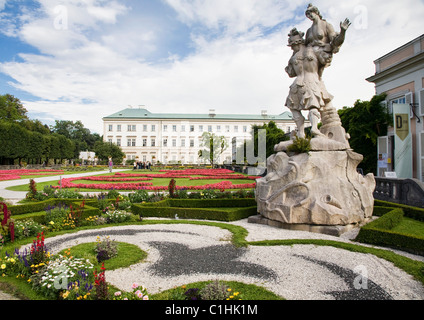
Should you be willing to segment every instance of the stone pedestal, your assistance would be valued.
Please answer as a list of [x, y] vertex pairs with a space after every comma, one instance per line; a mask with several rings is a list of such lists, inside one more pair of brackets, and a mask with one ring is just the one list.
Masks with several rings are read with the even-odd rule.
[[374, 176], [370, 174], [364, 177], [355, 170], [364, 157], [346, 148], [346, 144], [322, 137], [311, 139], [311, 149], [309, 153], [293, 154], [287, 153], [287, 147], [293, 141], [283, 142], [276, 146], [277, 153], [267, 159], [267, 176], [256, 180], [256, 199], [258, 206], [258, 211], [263, 218], [280, 223], [286, 227], [294, 228], [302, 226], [303, 229], [319, 228], [331, 226], [334, 230], [362, 223], [372, 216], [373, 210], [375, 182]]

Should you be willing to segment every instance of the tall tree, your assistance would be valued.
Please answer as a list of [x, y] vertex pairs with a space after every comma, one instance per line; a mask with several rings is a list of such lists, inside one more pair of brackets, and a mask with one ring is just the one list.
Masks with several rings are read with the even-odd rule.
[[56, 120], [55, 125], [50, 128], [55, 133], [62, 135], [69, 139], [73, 141], [75, 145], [75, 151], [74, 158], [79, 158], [80, 151], [94, 150], [95, 143], [101, 140], [101, 137], [97, 134], [92, 134], [89, 129], [85, 128], [81, 121], [77, 121], [75, 122], [67, 120]]
[[97, 157], [101, 163], [107, 163], [108, 159], [111, 157], [113, 162], [116, 164], [121, 164], [125, 155], [121, 148], [113, 143], [107, 142], [100, 140], [95, 143], [94, 149], [93, 149]]
[[392, 117], [388, 113], [386, 107], [381, 103], [385, 100], [386, 94], [379, 95], [376, 95], [369, 101], [356, 100], [354, 107], [345, 107], [338, 111], [342, 124], [346, 131], [351, 137], [349, 141], [351, 148], [356, 152], [364, 156], [363, 162], [359, 165], [363, 169], [364, 173], [375, 173], [377, 169], [377, 145], [378, 137], [387, 135], [388, 126], [392, 124]]
[[224, 136], [218, 136], [213, 133], [205, 132], [202, 135], [201, 146], [203, 149], [199, 151], [199, 157], [206, 160], [210, 162], [212, 166], [217, 162], [222, 154], [229, 146], [228, 142]]
[[27, 111], [19, 99], [9, 94], [0, 95], [0, 120], [11, 121], [28, 120]]

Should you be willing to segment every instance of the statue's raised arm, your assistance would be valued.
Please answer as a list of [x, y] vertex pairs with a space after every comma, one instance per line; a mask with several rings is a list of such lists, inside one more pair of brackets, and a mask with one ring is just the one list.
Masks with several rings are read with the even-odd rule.
[[349, 20], [349, 19], [346, 18], [343, 22], [340, 23], [340, 33], [335, 37], [331, 43], [333, 53], [337, 53], [344, 42], [345, 38], [345, 35], [347, 30], [351, 24]]

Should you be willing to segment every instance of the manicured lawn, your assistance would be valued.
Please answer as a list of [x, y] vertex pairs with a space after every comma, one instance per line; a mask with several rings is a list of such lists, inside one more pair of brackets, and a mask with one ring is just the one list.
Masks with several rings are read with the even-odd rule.
[[412, 235], [416, 237], [424, 238], [424, 222], [415, 220], [410, 218], [404, 217], [400, 223], [394, 227], [391, 231], [398, 233]]
[[[230, 293], [237, 293], [237, 295], [233, 295], [232, 300], [283, 300], [285, 299], [269, 291], [262, 287], [251, 284], [247, 284], [235, 281], [222, 281], [225, 285], [231, 289]], [[182, 286], [168, 290], [162, 292], [157, 294], [151, 295], [151, 299], [156, 300], [179, 300], [185, 297], [184, 293], [190, 289], [196, 288], [200, 290], [204, 288], [208, 284], [213, 281], [205, 281], [203, 282], [198, 282], [192, 283]]]

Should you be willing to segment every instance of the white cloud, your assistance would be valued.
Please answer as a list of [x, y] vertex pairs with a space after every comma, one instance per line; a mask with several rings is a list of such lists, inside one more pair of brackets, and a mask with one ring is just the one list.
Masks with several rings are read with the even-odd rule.
[[[21, 19], [23, 25], [13, 32], [21, 39], [39, 49], [45, 55], [21, 54], [22, 62], [0, 62], [0, 71], [14, 78], [16, 87], [41, 99], [37, 101], [24, 101], [28, 111], [46, 113], [57, 119], [82, 120], [87, 127], [102, 134], [102, 118], [128, 106], [145, 105], [152, 112], [185, 112], [206, 113], [210, 107], [221, 113], [257, 113], [266, 108], [271, 115], [285, 111], [284, 104], [291, 81], [284, 70], [292, 52], [287, 46], [287, 33], [293, 26], [305, 32], [311, 23], [304, 15], [308, 1], [296, 4], [292, 1], [270, 0], [164, 0], [177, 12], [179, 20], [191, 27], [191, 43], [183, 43], [191, 54], [181, 55], [161, 51], [162, 43], [181, 36], [182, 29], [175, 29], [173, 33], [167, 35], [162, 24], [166, 20], [147, 16], [115, 1], [77, 0], [64, 1], [68, 14], [68, 29], [54, 29], [55, 7], [58, 1], [40, 0], [42, 14], [27, 12]], [[352, 106], [356, 99], [369, 100], [374, 93], [374, 86], [364, 79], [374, 73], [374, 60], [418, 36], [422, 30], [420, 12], [424, 12], [424, 4], [418, 0], [393, 1], [371, 0], [364, 5], [358, 0], [343, 2], [316, 0], [316, 4], [326, 19], [338, 30], [340, 21], [347, 17], [353, 22], [341, 51], [334, 58], [333, 65], [323, 73], [328, 91], [335, 96], [334, 103], [335, 107]], [[156, 64], [148, 61], [146, 56], [168, 55], [170, 59], [167, 63]], [[360, 8], [366, 10], [366, 20], [362, 20]]]
[[262, 0], [234, 0], [230, 1], [224, 0], [164, 0], [177, 11], [180, 20], [188, 24], [200, 23], [211, 29], [217, 29], [222, 28], [231, 33], [247, 32], [250, 28], [257, 26], [271, 27], [281, 22], [292, 18], [296, 8], [307, 1], [270, 0], [266, 1]]

